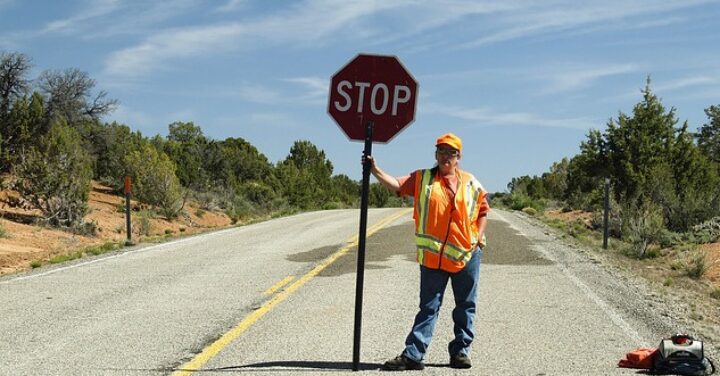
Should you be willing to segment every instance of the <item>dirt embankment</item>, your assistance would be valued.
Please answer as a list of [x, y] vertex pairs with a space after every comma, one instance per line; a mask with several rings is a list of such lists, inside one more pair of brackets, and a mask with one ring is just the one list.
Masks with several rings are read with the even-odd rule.
[[[97, 236], [83, 236], [64, 231], [36, 225], [36, 220], [41, 217], [38, 211], [18, 207], [13, 204], [19, 198], [17, 193], [8, 190], [0, 191], [0, 276], [31, 268], [31, 263], [36, 262], [44, 263], [54, 257], [75, 252], [87, 247], [113, 242], [121, 244], [126, 240], [126, 222], [124, 210], [124, 197], [114, 194], [112, 190], [93, 181], [89, 202], [89, 212], [86, 216], [85, 220], [96, 224]], [[229, 226], [232, 222], [225, 213], [201, 210], [195, 205], [191, 203], [185, 205], [187, 216], [180, 216], [172, 221], [159, 217], [149, 219], [149, 231], [147, 235], [140, 235], [140, 217], [137, 211], [132, 212], [133, 231], [132, 238], [135, 242], [154, 239], [160, 237], [186, 235]], [[138, 207], [137, 202], [131, 201], [134, 208]]]

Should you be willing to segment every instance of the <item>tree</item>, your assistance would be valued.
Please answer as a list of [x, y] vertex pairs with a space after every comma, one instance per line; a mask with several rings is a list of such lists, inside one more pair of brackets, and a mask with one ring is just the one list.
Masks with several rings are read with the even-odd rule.
[[212, 175], [216, 181], [220, 181], [241, 184], [248, 181], [262, 181], [272, 186], [273, 170], [273, 166], [269, 161], [266, 156], [259, 152], [252, 144], [241, 138], [227, 138], [219, 143], [222, 155], [221, 163], [216, 167], [211, 170]]
[[384, 207], [387, 205], [391, 197], [391, 192], [379, 182], [369, 184], [368, 201], [368, 205], [379, 208]]
[[21, 53], [9, 53], [4, 51], [0, 53], [0, 172], [5, 172], [9, 170], [11, 163], [6, 157], [10, 152], [8, 145], [12, 140], [13, 127], [8, 120], [12, 103], [27, 93], [29, 86], [29, 81], [26, 76], [31, 68], [30, 59], [28, 56]]
[[47, 108], [50, 119], [65, 118], [71, 125], [79, 121], [89, 119], [98, 121], [103, 115], [113, 112], [119, 102], [115, 99], [108, 99], [106, 92], [101, 90], [93, 97], [91, 93], [96, 84], [95, 80], [89, 77], [87, 73], [71, 67], [62, 71], [45, 70], [38, 79], [41, 91], [47, 98]]
[[183, 205], [179, 182], [175, 172], [175, 165], [165, 153], [159, 151], [151, 144], [145, 143], [141, 148], [128, 154], [126, 160], [128, 172], [134, 183], [134, 195], [138, 200], [157, 207], [162, 215], [168, 218], [174, 218], [180, 213]]
[[[32, 67], [30, 57], [24, 54], [15, 52], [14, 53], [0, 52], [0, 124], [4, 124], [5, 117], [9, 112], [12, 102], [26, 94], [29, 88], [29, 82], [27, 75]], [[4, 129], [0, 127], [0, 134]]]
[[567, 158], [563, 158], [560, 162], [553, 163], [549, 172], [543, 173], [542, 178], [543, 184], [548, 195], [552, 198], [558, 200], [562, 200], [568, 185], [568, 175], [569, 161]]
[[86, 138], [93, 141], [90, 147], [96, 159], [94, 176], [108, 184], [112, 187], [119, 190], [122, 187], [123, 177], [130, 172], [125, 164], [125, 156], [135, 151], [139, 151], [142, 147], [147, 142], [139, 131], [133, 132], [128, 126], [114, 122], [109, 124], [100, 124], [96, 122], [92, 122], [93, 126], [93, 134]]
[[67, 125], [65, 121], [61, 120], [53, 124], [49, 132], [43, 139], [38, 148], [32, 147], [23, 154], [14, 169], [15, 180], [12, 186], [30, 205], [43, 213], [44, 219], [51, 225], [63, 227], [75, 227], [81, 223], [86, 212], [92, 174], [90, 158], [82, 146], [78, 132]]
[[660, 197], [652, 195], [660, 192], [655, 185], [651, 175], [670, 169], [668, 158], [672, 151], [675, 135], [675, 125], [677, 121], [674, 107], [667, 112], [658, 98], [652, 92], [650, 86], [650, 79], [648, 78], [643, 94], [643, 101], [635, 105], [632, 118], [621, 112], [616, 122], [610, 121], [606, 135], [607, 151], [610, 173], [614, 181], [614, 193], [619, 202], [630, 200], [635, 202], [636, 206], [643, 200], [649, 199], [664, 205], [669, 197]]
[[169, 131], [167, 141], [164, 146], [164, 150], [175, 163], [177, 167], [177, 175], [181, 184], [184, 186], [197, 191], [201, 191], [207, 189], [209, 185], [209, 180], [203, 168], [204, 153], [208, 141], [205, 137], [200, 127], [191, 122], [175, 122], [168, 125]]
[[720, 105], [718, 106], [711, 106], [704, 110], [709, 119], [709, 123], [703, 125], [695, 135], [700, 150], [709, 158], [717, 164], [720, 165]]
[[[672, 168], [672, 175], [670, 179], [674, 184], [673, 199], [669, 201], [668, 227], [677, 231], [686, 231], [694, 225], [705, 221], [720, 213], [720, 181], [717, 170], [710, 159], [693, 143], [693, 135], [687, 131], [688, 126], [686, 122], [679, 131], [670, 157]], [[660, 187], [665, 184], [656, 184]]]
[[309, 141], [296, 141], [291, 148], [289, 154], [284, 161], [280, 162], [276, 168], [276, 174], [279, 183], [278, 187], [288, 199], [289, 203], [303, 209], [321, 208], [332, 191], [331, 187], [332, 163], [326, 159], [324, 151], [320, 150]]
[[2, 149], [5, 153], [0, 155], [0, 160], [5, 161], [4, 168], [0, 168], [0, 172], [8, 171], [11, 165], [15, 164], [20, 155], [31, 146], [37, 146], [39, 140], [47, 134], [49, 125], [45, 115], [44, 102], [42, 96], [36, 92], [29, 98], [26, 96], [20, 97], [14, 102], [10, 111], [5, 120], [6, 127], [3, 133]]
[[333, 190], [333, 195], [334, 199], [348, 206], [358, 206], [361, 190], [361, 186], [360, 182], [350, 179], [347, 175], [341, 174], [340, 175], [336, 175], [331, 178]]

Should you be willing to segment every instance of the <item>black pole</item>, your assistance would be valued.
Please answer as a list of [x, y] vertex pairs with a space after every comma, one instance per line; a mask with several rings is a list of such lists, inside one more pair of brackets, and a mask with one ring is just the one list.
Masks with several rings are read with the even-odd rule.
[[130, 181], [130, 177], [126, 176], [124, 184], [126, 213], [126, 227], [127, 239], [126, 244], [132, 244], [131, 237], [131, 207], [130, 203], [131, 197]]
[[603, 238], [603, 248], [607, 250], [608, 243], [609, 223], [608, 225], [609, 219], [609, 190], [610, 180], [607, 178], [605, 178], [604, 185], [604, 216], [603, 225], [604, 229]]
[[[370, 171], [371, 167], [369, 162], [366, 159], [363, 164], [363, 175], [361, 199], [360, 224], [358, 241], [357, 262], [356, 292], [355, 309], [354, 337], [353, 358], [353, 371], [359, 371], [361, 332], [362, 310], [363, 286], [364, 280], [365, 252], [367, 220]], [[372, 152], [372, 136], [374, 123], [371, 121], [367, 123], [365, 133], [364, 156], [371, 156]]]

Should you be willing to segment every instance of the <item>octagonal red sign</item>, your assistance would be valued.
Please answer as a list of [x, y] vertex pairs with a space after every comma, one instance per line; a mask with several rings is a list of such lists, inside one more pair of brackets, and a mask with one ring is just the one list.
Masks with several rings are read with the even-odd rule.
[[365, 129], [368, 122], [373, 122], [373, 142], [386, 143], [414, 121], [417, 93], [417, 82], [395, 56], [381, 55], [359, 54], [332, 76], [330, 87], [328, 113], [351, 140], [363, 141], [365, 137]]

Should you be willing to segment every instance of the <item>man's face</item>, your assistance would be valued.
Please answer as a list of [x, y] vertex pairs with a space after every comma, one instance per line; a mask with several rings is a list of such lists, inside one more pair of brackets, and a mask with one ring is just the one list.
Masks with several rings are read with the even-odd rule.
[[442, 173], [448, 173], [453, 171], [457, 166], [461, 156], [459, 151], [449, 146], [445, 145], [438, 145], [436, 149], [435, 157], [439, 168]]

